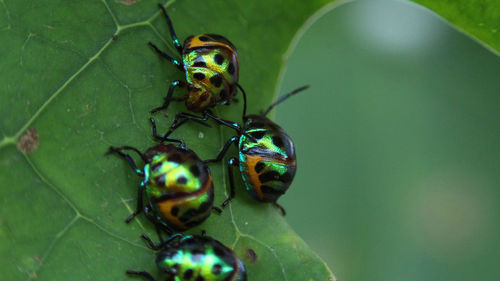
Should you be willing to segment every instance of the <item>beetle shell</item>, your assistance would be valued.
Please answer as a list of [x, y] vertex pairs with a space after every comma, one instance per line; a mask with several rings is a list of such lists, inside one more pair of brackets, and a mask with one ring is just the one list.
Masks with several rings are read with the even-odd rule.
[[243, 264], [236, 254], [230, 249], [212, 238], [206, 236], [188, 235], [177, 241], [172, 241], [157, 255], [156, 262], [158, 267], [168, 275], [167, 280], [185, 281], [192, 280], [229, 281], [247, 281], [246, 270]]
[[247, 190], [254, 199], [265, 202], [275, 202], [280, 196], [284, 194], [290, 185], [296, 172], [296, 158], [294, 145], [291, 139], [280, 126], [263, 116], [259, 115], [250, 115], [245, 117], [245, 132], [255, 138], [258, 142], [254, 142], [244, 135], [241, 135], [239, 141], [239, 167]]
[[225, 104], [229, 103], [236, 93], [236, 89], [235, 85], [239, 77], [239, 63], [236, 49], [232, 43], [224, 37], [216, 34], [199, 34], [201, 35], [191, 36], [185, 40], [182, 53], [183, 63], [186, 74], [186, 79], [188, 83], [188, 92], [186, 96], [186, 105], [189, 110], [196, 112], [203, 112], [208, 108], [220, 104]]
[[214, 194], [212, 178], [209, 169], [206, 165], [192, 150], [176, 146], [172, 144], [161, 144], [148, 149], [144, 155], [147, 161], [144, 169], [146, 185], [146, 193], [151, 207], [159, 222], [180, 231], [197, 225], [204, 221], [210, 214], [213, 204]]

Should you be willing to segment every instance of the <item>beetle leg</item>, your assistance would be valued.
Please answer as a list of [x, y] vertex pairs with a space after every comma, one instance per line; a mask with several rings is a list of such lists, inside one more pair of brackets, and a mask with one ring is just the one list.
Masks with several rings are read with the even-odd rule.
[[166, 109], [167, 109], [172, 98], [172, 95], [175, 88], [179, 86], [182, 86], [182, 82], [178, 80], [176, 80], [172, 82], [167, 93], [167, 95], [164, 99], [164, 102], [162, 106], [155, 108], [154, 109], [150, 111], [150, 113], [154, 113], [161, 110]]
[[183, 64], [179, 61], [171, 57], [167, 54], [161, 50], [154, 44], [152, 42], [148, 42], [148, 45], [152, 47], [156, 53], [160, 54], [159, 55], [173, 64], [180, 70], [184, 72], [185, 71], [184, 68]]
[[279, 204], [276, 202], [271, 203], [278, 208], [279, 208], [283, 216], [286, 216], [286, 212], [284, 208]]
[[205, 117], [196, 116], [188, 113], [182, 112], [180, 112], [176, 114], [176, 115], [169, 130], [165, 133], [164, 137], [167, 137], [174, 131], [190, 120], [197, 122], [205, 126], [210, 128], [211, 126], [207, 123], [206, 122], [207, 118]]
[[146, 184], [145, 180], [141, 181], [140, 185], [138, 189], [138, 193], [136, 207], [136, 211], [133, 212], [125, 221], [126, 223], [130, 223], [135, 217], [143, 211], [143, 198], [142, 200], [143, 189]]
[[161, 136], [157, 134], [157, 129], [155, 119], [151, 117], [150, 120], [150, 121], [152, 125], [152, 133], [154, 138], [162, 142], [168, 141], [171, 142], [178, 142], [183, 147], [185, 147], [185, 144], [183, 140], [168, 137], [164, 136]]
[[208, 109], [204, 114], [209, 117], [213, 119], [218, 123], [222, 125], [226, 126], [233, 129], [237, 131], [239, 135], [244, 135], [254, 142], [257, 142], [257, 140], [252, 136], [248, 134], [244, 131], [238, 123], [222, 119], [217, 116], [210, 111]]
[[127, 146], [115, 147], [111, 146], [106, 154], [117, 153], [123, 158], [127, 161], [130, 166], [138, 175], [143, 177], [144, 176], [144, 172], [137, 168], [137, 166], [134, 161], [130, 155], [122, 152], [122, 150], [132, 150], [139, 154], [142, 159], [144, 160], [145, 158], [143, 154], [137, 149], [133, 147]]
[[148, 220], [154, 224], [159, 238], [161, 240], [163, 239], [160, 232], [160, 229], [164, 231], [168, 236], [172, 235], [174, 232], [171, 228], [159, 222], [154, 215], [151, 215], [151, 206], [149, 205], [150, 206], [145, 206], [144, 209], [145, 215]]
[[219, 153], [216, 158], [212, 159], [204, 160], [205, 163], [217, 162], [221, 161], [224, 156], [231, 145], [233, 143], [235, 143], [237, 146], [236, 141], [240, 139], [239, 138], [238, 136], [233, 136], [228, 140], [222, 149]]
[[219, 214], [223, 213], [221, 212], [223, 211], [219, 208], [215, 206], [212, 206], [212, 211], [214, 211], [218, 213]]
[[234, 166], [238, 164], [238, 160], [234, 157], [233, 157], [228, 160], [227, 165], [229, 177], [230, 189], [230, 194], [228, 198], [223, 202], [222, 207], [224, 207], [228, 205], [231, 200], [235, 197], [235, 192], [234, 177], [233, 170]]
[[183, 235], [179, 233], [177, 233], [172, 235], [166, 239], [162, 241], [158, 244], [154, 244], [154, 243], [146, 234], [142, 234], [141, 237], [151, 249], [155, 250], [159, 250], [163, 248], [166, 244], [170, 243], [174, 239], [183, 237]]
[[175, 33], [171, 20], [162, 4], [158, 4], [158, 5], [162, 12], [167, 22], [173, 43], [175, 47], [182, 56], [182, 46], [179, 41]]

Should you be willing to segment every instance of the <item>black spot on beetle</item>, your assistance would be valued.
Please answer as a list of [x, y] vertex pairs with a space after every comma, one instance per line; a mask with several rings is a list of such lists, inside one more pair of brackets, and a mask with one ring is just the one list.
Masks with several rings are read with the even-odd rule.
[[197, 61], [199, 62], [195, 62], [193, 65], [193, 67], [206, 67], [206, 63], [203, 61]]
[[158, 186], [165, 186], [166, 179], [166, 175], [164, 174], [162, 174], [154, 178], [154, 183], [155, 181]]
[[286, 172], [284, 174], [280, 176], [280, 181], [284, 182], [282, 183], [287, 183], [291, 181], [292, 178], [291, 177], [290, 173]]
[[266, 127], [266, 123], [261, 121], [253, 120], [252, 121], [252, 122], [250, 126], [252, 128], [264, 128]]
[[205, 75], [203, 73], [197, 72], [198, 73], [194, 73], [193, 76], [195, 79], [200, 81], [205, 79]]
[[213, 202], [208, 202], [206, 201], [202, 203], [199, 208], [198, 207], [199, 212], [204, 212], [210, 209], [212, 205], [211, 203]]
[[200, 176], [200, 170], [198, 166], [196, 165], [192, 165], [191, 167], [190, 165], [190, 169], [189, 167], [191, 174], [192, 172], [193, 176], [198, 177]]
[[220, 35], [216, 34], [206, 34], [209, 36], [213, 39], [217, 41], [226, 41], [228, 40], [224, 37]]
[[278, 190], [276, 190], [269, 186], [263, 185], [262, 185], [260, 189], [261, 189], [262, 193], [272, 195], [278, 195], [278, 196], [283, 194], [285, 192]]
[[272, 139], [272, 141], [277, 147], [282, 148], [284, 145], [282, 138], [279, 136], [273, 136]]
[[224, 57], [220, 54], [216, 54], [215, 56], [214, 54], [214, 60], [216, 64], [221, 65], [222, 65], [224, 61]]
[[175, 207], [172, 207], [171, 212], [172, 215], [176, 217], [177, 217], [177, 216], [179, 212], [179, 208], [177, 206], [173, 206]]
[[255, 131], [253, 132], [252, 132], [249, 134], [257, 139], [261, 139], [265, 134], [265, 131]]
[[211, 39], [205, 36], [201, 36], [200, 35], [199, 40], [205, 42], [210, 40]]
[[181, 222], [185, 223], [189, 221], [194, 217], [197, 215], [198, 215], [198, 211], [194, 209], [189, 209], [189, 210], [183, 213], [179, 219]]
[[184, 176], [179, 176], [176, 181], [177, 181], [178, 184], [186, 184], [187, 182], [187, 178]]
[[219, 275], [222, 271], [222, 266], [219, 264], [215, 264], [214, 266], [213, 264], [212, 270], [211, 270], [214, 275]]
[[210, 82], [216, 87], [220, 87], [222, 83], [222, 77], [218, 74], [215, 75], [210, 78]]
[[191, 228], [200, 224], [205, 218], [205, 217], [202, 218], [197, 220], [193, 220], [186, 223], [185, 222], [185, 227], [187, 228]]
[[225, 256], [225, 252], [222, 248], [218, 246], [214, 246], [214, 250], [213, 248], [215, 255], [216, 255], [220, 258], [223, 258]]
[[172, 153], [174, 154], [169, 155], [167, 159], [168, 161], [176, 163], [182, 163], [182, 159], [181, 155], [177, 153]]
[[219, 94], [220, 97], [223, 98], [227, 98], [227, 93], [225, 89], [222, 89]]
[[266, 164], [263, 162], [259, 161], [255, 166], [255, 172], [259, 173], [265, 168]]
[[259, 175], [259, 180], [263, 183], [271, 181], [280, 180], [280, 173], [279, 173], [276, 171], [269, 171], [265, 173]]
[[170, 271], [175, 275], [179, 272], [180, 264], [176, 263], [172, 266], [172, 267]]
[[227, 71], [232, 75], [233, 75], [235, 71], [235, 67], [234, 67], [233, 63], [229, 63], [228, 68], [227, 66]]
[[193, 270], [191, 269], [189, 269], [185, 271], [183, 275], [184, 279], [187, 280], [191, 279], [193, 275]]

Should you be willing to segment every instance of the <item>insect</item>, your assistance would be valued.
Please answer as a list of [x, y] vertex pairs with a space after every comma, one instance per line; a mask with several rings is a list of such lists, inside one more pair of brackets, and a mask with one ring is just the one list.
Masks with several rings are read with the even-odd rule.
[[[246, 107], [243, 112], [243, 117], [244, 125], [242, 129], [245, 134], [239, 134], [229, 139], [226, 143], [221, 151], [215, 159], [206, 160], [205, 162], [220, 162], [233, 142], [238, 146], [238, 158], [234, 157], [230, 158], [227, 163], [230, 187], [230, 196], [224, 201], [223, 206], [227, 205], [235, 195], [233, 167], [238, 166], [244, 182], [246, 189], [254, 199], [263, 202], [270, 202], [279, 208], [284, 216], [286, 214], [285, 209], [277, 203], [278, 198], [285, 193], [289, 187], [294, 177], [296, 170], [296, 159], [294, 143], [281, 127], [265, 116], [277, 105], [292, 96], [309, 87], [310, 86], [303, 86], [283, 96], [267, 108], [263, 113], [259, 114], [246, 115]], [[255, 140], [250, 139], [247, 135], [252, 136]]]
[[[179, 112], [174, 119], [173, 127], [178, 127], [184, 123], [187, 118], [203, 123], [209, 117], [225, 125], [234, 129], [239, 129], [235, 123], [230, 122], [220, 119], [213, 113], [209, 109], [217, 105], [230, 103], [236, 94], [238, 88], [244, 93], [242, 87], [237, 83], [239, 75], [239, 63], [236, 49], [230, 41], [221, 35], [213, 34], [201, 34], [187, 37], [182, 46], [175, 33], [172, 22], [165, 9], [160, 3], [159, 6], [166, 20], [174, 46], [182, 57], [182, 61], [175, 59], [168, 55], [151, 42], [148, 43], [159, 55], [172, 63], [180, 70], [186, 73], [186, 82], [178, 80], [173, 81], [170, 86], [162, 106], [156, 108], [150, 111], [153, 113], [168, 108], [171, 101], [175, 100], [180, 101], [184, 100], [188, 110], [198, 113], [203, 113], [202, 117], [192, 115], [188, 113]], [[177, 99], [172, 98], [173, 92], [176, 87], [183, 87], [187, 88], [187, 93], [183, 98]]]
[[[116, 153], [123, 157], [137, 174], [143, 178], [138, 189], [137, 209], [126, 219], [127, 223], [144, 210], [146, 215], [157, 227], [164, 229], [167, 233], [171, 233], [175, 230], [181, 231], [195, 226], [201, 223], [209, 216], [212, 209], [221, 210], [213, 206], [214, 194], [213, 183], [209, 168], [194, 152], [186, 147], [184, 142], [178, 139], [161, 137], [157, 134], [155, 120], [150, 118], [154, 138], [163, 142], [150, 148], [144, 153], [133, 147], [127, 146], [109, 148], [109, 153]], [[129, 150], [136, 152], [145, 163], [143, 169], [139, 169], [130, 155], [122, 151]], [[142, 197], [145, 190], [148, 204], [144, 207]], [[178, 142], [180, 145], [164, 144], [165, 141]]]
[[[158, 245], [154, 245], [148, 237], [144, 235], [142, 236], [148, 243], [150, 247], [156, 250], [160, 250], [156, 259], [156, 263], [159, 269], [167, 276], [165, 280], [187, 281], [194, 280], [229, 281], [246, 281], [247, 278], [245, 266], [235, 253], [230, 249], [218, 241], [210, 237], [203, 235], [190, 235], [174, 234]], [[142, 271], [137, 271], [127, 270], [127, 274], [141, 276], [150, 281], [156, 281], [149, 272]]]

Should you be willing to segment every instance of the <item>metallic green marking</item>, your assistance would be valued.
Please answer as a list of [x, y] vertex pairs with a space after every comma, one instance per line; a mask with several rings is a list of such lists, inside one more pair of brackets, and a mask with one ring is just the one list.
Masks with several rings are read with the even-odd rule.
[[[145, 174], [147, 174], [151, 189], [151, 194], [155, 197], [160, 197], [165, 192], [171, 191], [194, 192], [202, 188], [203, 183], [189, 170], [190, 165], [195, 165], [194, 161], [189, 161], [185, 163], [180, 163], [169, 161], [167, 160], [168, 154], [161, 154], [154, 157], [152, 162], [145, 167]], [[165, 176], [165, 182], [161, 187], [156, 181], [157, 177]], [[186, 183], [180, 183], [176, 181], [182, 177], [186, 179]], [[152, 170], [151, 169], [159, 164], [159, 168]]]
[[260, 201], [273, 202], [280, 196], [286, 192], [295, 174], [296, 167], [294, 146], [291, 140], [280, 127], [265, 117], [256, 115], [250, 115], [245, 123], [246, 133], [256, 138], [256, 143], [244, 135], [240, 135], [239, 148], [239, 166], [246, 189], [253, 198]]
[[[177, 281], [196, 280], [201, 277], [206, 281], [241, 280], [246, 280], [246, 275], [244, 267], [240, 261], [235, 259], [236, 257], [232, 251], [213, 239], [205, 237], [194, 237], [189, 235], [180, 239], [179, 244], [173, 244], [160, 253], [157, 260], [158, 267], [163, 271], [172, 275], [173, 279]], [[218, 256], [214, 247], [219, 248], [219, 253], [223, 256]], [[237, 269], [239, 271], [238, 276], [232, 276]]]

